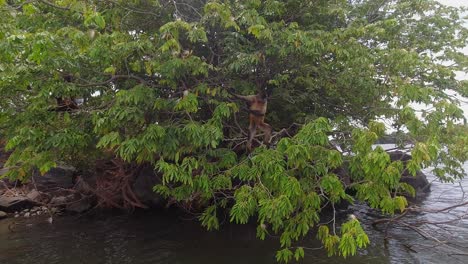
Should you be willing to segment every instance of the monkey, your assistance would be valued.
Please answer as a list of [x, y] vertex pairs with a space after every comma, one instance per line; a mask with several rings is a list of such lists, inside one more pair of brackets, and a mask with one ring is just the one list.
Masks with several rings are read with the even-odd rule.
[[250, 153], [252, 150], [252, 141], [256, 133], [257, 128], [265, 133], [263, 142], [267, 145], [270, 144], [272, 128], [269, 124], [265, 123], [264, 120], [267, 109], [267, 96], [265, 92], [259, 92], [258, 94], [254, 95], [245, 96], [236, 94], [229, 90], [227, 91], [234, 96], [247, 102], [249, 109], [249, 134], [247, 144], [247, 149]]
[[[56, 106], [50, 111], [62, 112], [67, 111], [67, 112], [79, 109], [79, 106], [80, 100], [73, 97], [68, 98], [60, 97], [55, 97], [56, 102]], [[64, 74], [63, 77], [64, 81], [68, 83], [72, 82], [73, 78], [73, 74]]]
[[79, 109], [79, 107], [76, 100], [73, 98], [68, 98], [56, 97], [55, 100], [56, 98], [57, 105], [54, 110], [58, 112], [68, 111], [72, 111], [78, 109]]

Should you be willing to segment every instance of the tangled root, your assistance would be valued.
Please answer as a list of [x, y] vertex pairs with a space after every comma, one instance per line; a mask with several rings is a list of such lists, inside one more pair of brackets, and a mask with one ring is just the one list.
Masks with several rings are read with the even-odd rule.
[[148, 208], [138, 198], [134, 192], [132, 187], [137, 175], [138, 175], [139, 170], [138, 166], [133, 166], [119, 159], [114, 159], [107, 162], [99, 169], [103, 171], [102, 173], [98, 173], [96, 180], [96, 186], [95, 193], [99, 207], [116, 208], [131, 210], [135, 208]]

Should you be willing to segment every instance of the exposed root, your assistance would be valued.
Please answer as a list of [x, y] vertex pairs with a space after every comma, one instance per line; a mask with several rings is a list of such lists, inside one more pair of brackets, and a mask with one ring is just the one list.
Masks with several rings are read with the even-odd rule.
[[105, 164], [103, 168], [99, 168], [104, 172], [97, 175], [95, 192], [98, 202], [98, 206], [103, 207], [117, 208], [130, 210], [136, 208], [148, 208], [138, 198], [132, 190], [132, 186], [139, 171], [138, 167], [129, 165], [119, 159], [114, 159]]

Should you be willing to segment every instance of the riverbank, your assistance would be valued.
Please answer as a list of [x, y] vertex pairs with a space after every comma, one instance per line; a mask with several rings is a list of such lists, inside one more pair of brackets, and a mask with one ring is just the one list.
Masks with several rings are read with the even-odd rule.
[[[212, 264], [223, 263], [232, 264], [237, 263], [267, 264], [275, 263], [275, 253], [279, 246], [278, 238], [273, 233], [264, 241], [257, 239], [255, 222], [245, 225], [230, 224], [227, 216], [220, 218], [222, 225], [219, 231], [208, 232], [205, 228], [201, 227], [195, 216], [172, 209], [136, 210], [131, 214], [114, 211], [93, 210], [94, 213], [56, 216], [51, 224], [46, 215], [27, 218], [10, 218], [0, 221], [0, 263], [16, 264], [61, 263], [78, 264], [85, 263], [90, 264], [107, 263], [128, 264], [203, 263]], [[347, 264], [368, 263], [446, 263], [463, 264], [468, 262], [468, 257], [454, 252], [450, 247], [457, 244], [461, 250], [468, 240], [468, 221], [464, 219], [440, 226], [452, 232], [448, 234], [443, 234], [433, 228], [421, 227], [426, 231], [431, 232], [444, 242], [449, 239], [449, 244], [438, 244], [422, 237], [412, 230], [399, 227], [389, 228], [387, 232], [373, 227], [372, 223], [381, 216], [375, 211], [362, 204], [357, 203], [349, 207], [338, 211], [338, 219], [353, 213], [361, 222], [371, 241], [370, 246], [353, 257], [328, 257], [313, 233], [298, 243], [306, 248], [306, 256], [302, 263], [343, 263]], [[459, 203], [464, 200], [460, 187], [468, 189], [468, 180], [464, 180], [457, 184], [446, 184], [435, 181], [436, 177], [426, 172], [433, 188], [424, 200], [418, 202], [418, 207], [431, 211]], [[449, 215], [442, 213], [420, 213], [407, 216], [407, 222], [448, 220]], [[451, 214], [462, 213], [467, 210], [467, 206], [454, 209]]]
[[[91, 203], [86, 199], [81, 198], [87, 195], [74, 188], [65, 188], [61, 187], [39, 190], [34, 182], [30, 182], [26, 184], [22, 184], [18, 182], [11, 183], [7, 180], [2, 179], [0, 182], [0, 219], [9, 217], [12, 218], [32, 218], [44, 215], [52, 219], [54, 216], [58, 216], [66, 214], [83, 213], [91, 208]], [[57, 173], [56, 177], [61, 177]]]
[[[91, 264], [107, 263], [122, 264], [169, 264], [203, 263], [208, 264], [236, 264], [240, 263], [255, 264], [268, 264], [275, 263], [275, 253], [279, 246], [278, 236], [270, 235], [264, 242], [256, 238], [256, 228], [254, 223], [243, 225], [230, 224], [227, 218], [223, 218], [224, 223], [219, 231], [207, 232], [194, 217], [174, 210], [138, 210], [131, 214], [123, 214], [115, 211], [103, 213], [59, 217], [51, 224], [43, 217], [24, 219], [10, 219], [0, 222], [0, 263], [17, 264], [40, 264], [44, 263]], [[371, 243], [369, 247], [361, 251], [355, 256], [344, 259], [338, 256], [328, 257], [322, 248], [320, 242], [315, 239], [315, 234], [311, 234], [298, 243], [306, 248], [306, 258], [300, 262], [305, 264], [330, 263], [357, 264], [364, 263], [435, 263], [448, 263], [459, 264], [466, 263], [467, 257], [446, 254], [437, 247], [431, 250], [409, 249], [408, 245], [427, 243], [411, 231], [393, 228], [389, 232], [390, 237], [385, 240], [385, 233], [373, 229], [371, 223], [375, 219], [375, 213], [364, 205], [357, 204], [339, 214], [345, 215], [352, 212], [359, 218], [369, 235]], [[458, 227], [460, 238], [468, 234], [468, 223]], [[445, 190], [436, 189], [438, 195]], [[414, 220], [423, 216], [414, 216]]]
[[[152, 168], [143, 168], [136, 172], [133, 181], [125, 182], [127, 191], [115, 194], [101, 193], [102, 188], [102, 178], [98, 175], [79, 176], [73, 167], [61, 166], [53, 169], [43, 175], [36, 172], [32, 172], [31, 180], [25, 184], [0, 179], [0, 211], [4, 211], [3, 217], [29, 217], [44, 213], [52, 217], [57, 214], [80, 214], [97, 207], [118, 208], [123, 209], [118, 202], [113, 202], [119, 195], [134, 201], [134, 205], [128, 209], [134, 209], [135, 205], [141, 208], [159, 208], [171, 206], [171, 201], [167, 201], [153, 191], [153, 186], [160, 182], [160, 178]], [[412, 201], [419, 201], [428, 195], [430, 188], [430, 184], [425, 174], [419, 170], [414, 177], [406, 169], [399, 180], [410, 185], [415, 189], [415, 197], [407, 196]], [[347, 164], [334, 171], [343, 182], [347, 182], [349, 187], [352, 183]], [[389, 152], [390, 159], [394, 161], [399, 160], [404, 164], [410, 160], [412, 156], [399, 151]], [[120, 182], [115, 180], [110, 184], [114, 186]]]

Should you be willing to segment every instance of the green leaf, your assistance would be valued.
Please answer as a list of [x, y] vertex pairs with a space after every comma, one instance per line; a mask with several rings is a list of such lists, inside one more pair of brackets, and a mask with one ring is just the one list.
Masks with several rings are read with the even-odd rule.
[[295, 250], [294, 257], [296, 261], [298, 261], [303, 258], [304, 258], [304, 251], [303, 247], [299, 247]]
[[283, 249], [279, 251], [278, 251], [276, 255], [276, 260], [279, 262], [287, 263], [288, 262], [292, 259], [293, 255], [293, 252], [291, 250], [287, 249]]
[[265, 29], [265, 26], [261, 25], [254, 25], [250, 27], [249, 26], [248, 31], [249, 33], [254, 35], [256, 38], [260, 38], [261, 31]]
[[52, 161], [48, 161], [48, 162], [43, 163], [41, 167], [40, 166], [39, 170], [41, 174], [42, 175], [43, 175], [49, 171], [51, 169], [57, 166], [57, 164], [56, 163]]
[[206, 208], [202, 215], [199, 218], [199, 220], [203, 223], [201, 224], [209, 230], [218, 230], [219, 228], [219, 224], [218, 219], [216, 215], [216, 206], [211, 206], [207, 208]]
[[99, 28], [104, 29], [106, 25], [104, 17], [102, 16], [98, 13], [96, 13], [94, 17], [94, 21]]

